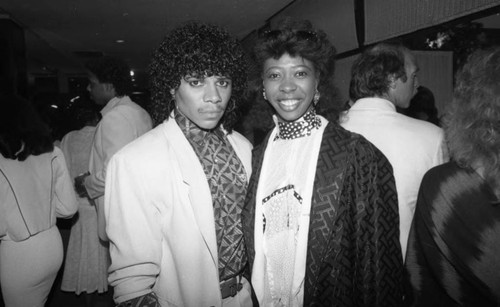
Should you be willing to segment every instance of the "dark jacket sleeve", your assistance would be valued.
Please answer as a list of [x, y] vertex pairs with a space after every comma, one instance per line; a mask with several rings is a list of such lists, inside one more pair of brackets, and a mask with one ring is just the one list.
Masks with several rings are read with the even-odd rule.
[[403, 299], [403, 263], [399, 238], [399, 219], [397, 195], [392, 167], [384, 155], [374, 146], [361, 136], [353, 147], [349, 166], [344, 187], [352, 216], [351, 217], [354, 224], [352, 232], [355, 252], [355, 274], [353, 282], [354, 297], [358, 300], [354, 306], [401, 306]]

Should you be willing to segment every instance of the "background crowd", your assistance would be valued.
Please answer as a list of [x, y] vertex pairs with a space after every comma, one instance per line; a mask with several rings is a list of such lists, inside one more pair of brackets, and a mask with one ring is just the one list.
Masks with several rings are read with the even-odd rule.
[[[63, 132], [33, 107], [33, 103], [14, 95], [1, 95], [0, 126], [0, 285], [5, 306], [44, 306], [54, 285], [85, 298], [85, 306], [97, 306], [100, 295], [112, 296], [117, 306], [498, 306], [500, 302], [500, 262], [498, 258], [500, 226], [500, 46], [472, 52], [455, 76], [454, 97], [444, 115], [438, 116], [432, 92], [418, 82], [419, 65], [411, 50], [395, 42], [385, 42], [365, 49], [352, 65], [348, 104], [336, 100], [335, 80], [335, 48], [324, 32], [305, 20], [284, 19], [271, 29], [261, 32], [249, 59], [238, 42], [222, 28], [193, 21], [168, 32], [153, 55], [150, 66], [151, 102], [145, 106], [131, 100], [128, 65], [121, 59], [106, 57], [87, 63], [89, 98], [95, 103], [73, 102], [68, 117], [71, 127]], [[256, 102], [268, 104], [270, 128], [264, 135], [245, 134], [247, 106]], [[71, 218], [69, 240], [65, 249], [55, 218]], [[62, 272], [62, 283], [54, 283], [58, 271]]]

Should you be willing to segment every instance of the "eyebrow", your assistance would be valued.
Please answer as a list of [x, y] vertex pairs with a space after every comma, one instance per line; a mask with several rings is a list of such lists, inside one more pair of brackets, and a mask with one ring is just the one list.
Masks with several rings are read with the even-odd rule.
[[214, 77], [218, 80], [223, 79], [227, 79], [232, 80], [232, 78], [228, 76], [224, 76], [214, 75], [210, 76], [204, 75], [187, 75], [182, 78], [185, 80], [189, 78], [201, 79], [205, 79], [210, 77]]
[[[302, 64], [299, 65], [297, 65], [291, 66], [292, 69], [303, 68], [307, 69], [312, 71], [314, 69], [306, 65]], [[274, 65], [269, 67], [265, 70], [267, 71], [271, 69], [283, 69], [285, 68], [277, 65]]]

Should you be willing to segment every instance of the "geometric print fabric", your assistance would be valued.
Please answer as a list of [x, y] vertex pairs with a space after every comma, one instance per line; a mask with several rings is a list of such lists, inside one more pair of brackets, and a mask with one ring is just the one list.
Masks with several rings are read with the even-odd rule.
[[[304, 292], [304, 306], [401, 306], [403, 298], [403, 269], [399, 237], [399, 219], [396, 190], [391, 165], [378, 149], [361, 136], [349, 132], [335, 124], [329, 123], [325, 128], [318, 158], [311, 206]], [[254, 150], [253, 163], [254, 170], [249, 186], [246, 202], [242, 215], [251, 270], [254, 254], [254, 208], [257, 185], [257, 180], [260, 176], [266, 140]]]
[[179, 113], [179, 117], [176, 113], [176, 120], [192, 146], [199, 159], [205, 173], [212, 197], [213, 203], [215, 226], [218, 249], [218, 255], [219, 279], [223, 281], [241, 273], [247, 261], [240, 217], [245, 198], [247, 187], [247, 181], [245, 169], [222, 130], [218, 128], [211, 131], [205, 131], [200, 129]]
[[[324, 146], [320, 152], [316, 181], [318, 185], [325, 188], [315, 190], [313, 201], [317, 204], [311, 214], [311, 227], [318, 231], [310, 234], [309, 241], [311, 245], [307, 260], [309, 264], [306, 275], [310, 277], [306, 282], [307, 299], [306, 304], [317, 306], [331, 305], [340, 306], [400, 306], [403, 300], [402, 273], [402, 261], [399, 240], [399, 220], [396, 191], [391, 166], [385, 157], [372, 145], [363, 138], [347, 141], [337, 135], [329, 135], [329, 146]], [[329, 296], [321, 296], [320, 293], [333, 293]], [[352, 275], [353, 268], [357, 268]]]

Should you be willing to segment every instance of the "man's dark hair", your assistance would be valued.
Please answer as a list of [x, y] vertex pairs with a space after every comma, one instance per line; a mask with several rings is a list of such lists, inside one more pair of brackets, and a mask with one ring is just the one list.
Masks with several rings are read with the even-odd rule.
[[129, 95], [131, 90], [131, 85], [130, 68], [126, 62], [121, 59], [109, 56], [105, 56], [88, 62], [85, 66], [90, 72], [96, 76], [100, 83], [109, 83], [113, 85], [117, 96], [120, 97], [125, 95]]
[[352, 65], [350, 87], [349, 91], [350, 97], [353, 101], [367, 97], [383, 97], [389, 91], [389, 87], [391, 83], [391, 77], [395, 79], [401, 78], [405, 83], [407, 79], [405, 68], [405, 54], [409, 52], [407, 48], [401, 45], [384, 43], [375, 46], [362, 53]]
[[[336, 89], [334, 85], [334, 80], [335, 60], [336, 50], [329, 40], [326, 33], [321, 30], [314, 29], [310, 21], [304, 20], [297, 20], [290, 18], [285, 18], [278, 23], [276, 29], [270, 30], [261, 33], [254, 49], [254, 60], [260, 75], [257, 75], [253, 83], [256, 91], [262, 92], [262, 71], [266, 60], [272, 58], [277, 60], [286, 53], [293, 57], [301, 57], [308, 60], [313, 64], [316, 71], [319, 72], [319, 79], [318, 90], [320, 94], [320, 99], [318, 103], [318, 114], [327, 115], [325, 111], [328, 110], [329, 116], [329, 120], [337, 121], [338, 115], [342, 110], [343, 106], [335, 104], [335, 99]], [[257, 95], [258, 99], [262, 99], [261, 95]]]
[[0, 96], [0, 105], [2, 109], [0, 112], [0, 152], [5, 158], [15, 160], [24, 161], [29, 155], [39, 155], [44, 153], [53, 151], [54, 148], [49, 127], [44, 123], [29, 101], [13, 94], [9, 94]]
[[151, 95], [152, 99], [150, 111], [156, 126], [165, 120], [175, 108], [175, 103], [169, 90], [178, 88], [182, 79], [187, 75], [211, 77], [216, 75], [231, 78], [232, 86], [232, 93], [225, 112], [220, 122], [228, 132], [232, 130], [239, 116], [239, 109], [243, 101], [242, 97], [246, 87], [248, 69], [244, 53], [238, 41], [230, 36], [227, 31], [217, 26], [196, 22], [190, 22], [173, 30], [167, 34], [153, 55], [150, 68]]

